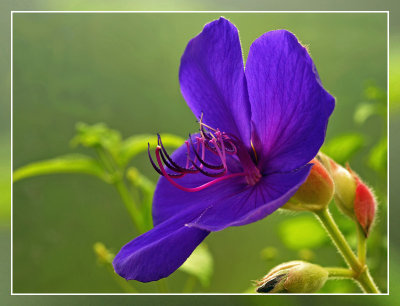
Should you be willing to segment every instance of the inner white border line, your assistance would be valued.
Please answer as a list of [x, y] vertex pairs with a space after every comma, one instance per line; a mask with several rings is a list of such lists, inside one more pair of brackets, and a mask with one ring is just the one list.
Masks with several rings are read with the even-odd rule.
[[294, 294], [276, 293], [272, 295], [296, 296], [311, 295], [317, 296], [330, 295], [359, 295], [361, 296], [372, 295], [376, 296], [381, 295], [389, 295], [389, 256], [389, 169], [389, 111], [389, 25], [389, 21], [390, 11], [385, 11], [10, 11], [11, 19], [11, 91], [11, 236], [11, 295], [100, 295], [134, 295], [141, 296], [164, 295], [174, 295], [178, 296], [193, 295], [222, 295], [233, 296], [237, 295], [246, 296], [261, 296], [254, 293], [14, 293], [13, 290], [13, 14], [16, 13], [62, 13], [66, 14], [71, 13], [155, 13], [211, 13], [227, 13], [231, 14], [240, 13], [257, 13], [261, 14], [276, 13], [282, 14], [289, 13], [339, 13], [343, 14], [352, 13], [385, 13], [387, 17], [387, 219], [387, 293], [374, 294], [358, 293], [328, 293], [312, 294], [302, 293]]

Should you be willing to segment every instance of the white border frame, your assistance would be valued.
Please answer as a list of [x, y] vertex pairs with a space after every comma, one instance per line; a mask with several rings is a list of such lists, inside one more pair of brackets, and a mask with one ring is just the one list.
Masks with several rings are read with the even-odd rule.
[[10, 11], [11, 21], [11, 108], [11, 195], [11, 277], [10, 281], [11, 295], [77, 295], [100, 295], [135, 295], [139, 296], [168, 295], [179, 296], [188, 295], [211, 296], [215, 295], [228, 296], [261, 296], [254, 293], [14, 293], [13, 290], [13, 15], [19, 13], [37, 14], [44, 13], [58, 14], [83, 13], [133, 13], [148, 14], [171, 13], [205, 13], [238, 14], [264, 13], [268, 14], [273, 13], [281, 14], [292, 13], [324, 13], [328, 14], [339, 13], [367, 13], [371, 14], [376, 13], [386, 14], [387, 18], [387, 107], [387, 213], [387, 293], [374, 294], [358, 293], [327, 293], [313, 294], [300, 293], [296, 294], [276, 293], [272, 295], [292, 296], [297, 295], [326, 296], [324, 295], [362, 295], [360, 296], [372, 295], [376, 296], [381, 295], [389, 295], [390, 290], [389, 263], [389, 201], [389, 171], [390, 167], [389, 150], [389, 85], [389, 21], [390, 11]]

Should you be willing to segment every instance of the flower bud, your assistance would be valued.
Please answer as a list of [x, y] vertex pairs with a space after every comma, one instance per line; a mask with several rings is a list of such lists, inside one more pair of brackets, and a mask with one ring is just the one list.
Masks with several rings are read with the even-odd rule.
[[334, 189], [334, 183], [329, 173], [322, 163], [318, 159], [314, 159], [310, 162], [314, 164], [313, 165], [309, 174], [305, 182], [300, 187], [292, 198], [283, 207], [283, 208], [296, 211], [317, 211], [327, 207], [333, 197]]
[[375, 215], [377, 203], [374, 195], [371, 189], [361, 181], [359, 177], [351, 170], [348, 165], [349, 172], [350, 170], [353, 175], [357, 185], [355, 193], [354, 206], [354, 211], [356, 219], [363, 230], [366, 237], [368, 237], [370, 229], [373, 223]]
[[334, 180], [335, 186], [335, 196], [334, 194], [335, 201], [340, 210], [346, 215], [354, 219], [354, 203], [356, 187], [356, 182], [352, 174], [348, 170], [337, 164], [331, 159], [331, 164], [332, 176]]
[[320, 266], [301, 261], [293, 261], [284, 263], [272, 269], [257, 285], [257, 293], [277, 293], [281, 292], [294, 293], [310, 293], [317, 292], [325, 283], [328, 278], [328, 272]]
[[377, 202], [372, 191], [347, 164], [347, 169], [346, 169], [337, 164], [331, 159], [332, 178], [333, 177], [335, 184], [335, 201], [340, 210], [345, 214], [357, 222], [361, 227], [366, 237], [369, 235], [369, 232], [374, 220]]

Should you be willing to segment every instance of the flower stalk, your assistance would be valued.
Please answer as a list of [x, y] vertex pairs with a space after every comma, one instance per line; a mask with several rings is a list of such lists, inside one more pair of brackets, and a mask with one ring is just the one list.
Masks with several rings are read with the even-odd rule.
[[[356, 256], [338, 227], [328, 209], [327, 208], [320, 211], [314, 212], [317, 217], [320, 221], [328, 233], [334, 244], [350, 268], [353, 273], [353, 278], [360, 286], [364, 292], [369, 293], [380, 293], [379, 289], [375, 284], [369, 272], [369, 270], [365, 263], [365, 259], [363, 263], [359, 258], [356, 257]], [[359, 245], [359, 249], [365, 254], [366, 253], [362, 251], [364, 247]], [[330, 273], [339, 273], [339, 270], [334, 271], [334, 270]]]
[[146, 230], [143, 220], [142, 215], [132, 197], [122, 177], [120, 178], [115, 180], [114, 185], [116, 188], [125, 206], [128, 211], [131, 218], [137, 230], [141, 233], [145, 232]]
[[353, 270], [347, 268], [333, 267], [326, 267], [325, 270], [327, 270], [328, 274], [328, 279], [351, 279], [354, 277], [354, 273]]
[[122, 173], [123, 171], [117, 165], [111, 156], [107, 154], [103, 148], [99, 147], [96, 150], [100, 160], [109, 173], [112, 178], [112, 183], [115, 187], [121, 198], [136, 228], [140, 233], [145, 233], [146, 229], [142, 215], [139, 209], [137, 204], [134, 200], [124, 181]]
[[364, 265], [366, 264], [367, 243], [367, 240], [364, 232], [362, 228], [358, 223], [357, 226], [357, 235], [358, 239], [357, 248], [358, 258], [361, 264]]

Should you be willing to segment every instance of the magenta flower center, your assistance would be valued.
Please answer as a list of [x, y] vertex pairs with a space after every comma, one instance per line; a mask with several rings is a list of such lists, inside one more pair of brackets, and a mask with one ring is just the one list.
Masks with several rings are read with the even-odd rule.
[[[206, 125], [200, 121], [200, 136], [196, 136], [193, 142], [193, 136], [189, 135], [189, 140], [185, 142], [187, 150], [187, 157], [185, 166], [180, 165], [170, 157], [162, 143], [161, 137], [158, 134], [158, 145], [155, 152], [157, 164], [152, 160], [149, 146], [148, 150], [149, 158], [155, 170], [172, 184], [179, 189], [190, 192], [194, 192], [202, 190], [224, 180], [240, 176], [244, 176], [248, 185], [254, 186], [260, 180], [262, 176], [255, 163], [256, 157], [255, 151], [253, 159], [247, 149], [237, 137], [228, 135], [218, 129], [214, 129]], [[176, 179], [181, 178], [186, 175], [196, 174], [200, 173], [206, 176], [214, 179], [200, 186], [188, 188], [183, 186], [176, 182]], [[229, 155], [238, 159], [244, 171], [240, 172], [232, 173], [228, 167], [227, 159]], [[215, 164], [206, 160], [206, 154], [209, 152], [218, 157], [219, 163]]]

